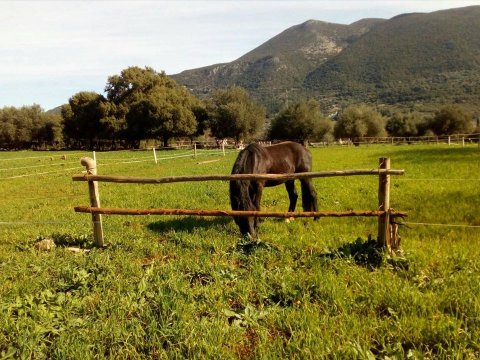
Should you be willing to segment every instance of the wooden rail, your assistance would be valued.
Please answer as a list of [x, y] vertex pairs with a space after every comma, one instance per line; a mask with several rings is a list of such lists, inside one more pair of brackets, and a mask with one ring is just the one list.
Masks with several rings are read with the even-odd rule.
[[[385, 215], [386, 211], [354, 211], [356, 210], [338, 212], [330, 211], [291, 212], [278, 212], [256, 211], [215, 210], [195, 209], [161, 209], [155, 208], [143, 209], [121, 208], [104, 208], [88, 206], [77, 206], [73, 209], [77, 212], [96, 214], [121, 215], [179, 215], [202, 216], [247, 216], [270, 217], [284, 218], [311, 217], [376, 217]], [[390, 216], [405, 216], [408, 215], [404, 212], [389, 210]]]
[[[72, 181], [87, 181], [89, 185], [90, 199], [90, 206], [78, 206], [74, 208], [76, 212], [91, 213], [94, 229], [94, 239], [97, 245], [103, 246], [103, 236], [101, 214], [116, 215], [177, 215], [200, 216], [246, 216], [286, 218], [295, 217], [350, 217], [354, 216], [367, 217], [378, 217], [378, 243], [392, 254], [398, 249], [399, 243], [398, 228], [393, 220], [397, 217], [404, 217], [408, 215], [404, 212], [395, 211], [390, 208], [390, 175], [404, 175], [404, 170], [390, 170], [390, 160], [386, 158], [379, 158], [379, 169], [365, 169], [300, 173], [292, 174], [245, 174], [225, 175], [175, 176], [156, 178], [109, 176], [96, 175], [96, 162], [89, 158], [82, 158], [80, 163], [87, 167], [87, 173], [83, 175], [76, 175], [72, 177]], [[283, 181], [310, 178], [344, 176], [358, 176], [361, 175], [375, 175], [379, 177], [378, 204], [377, 210], [369, 211], [355, 210], [349, 211], [281, 212], [247, 211], [192, 209], [155, 209], [107, 208], [100, 207], [100, 200], [98, 190], [98, 182], [153, 184], [160, 184], [180, 182], [205, 181], [255, 180], [260, 181], [272, 180], [277, 181]]]
[[224, 175], [210, 175], [188, 176], [176, 176], [156, 178], [130, 177], [93, 175], [88, 173], [84, 175], [74, 175], [72, 178], [73, 181], [98, 181], [103, 182], [126, 183], [153, 184], [184, 182], [220, 181], [241, 180], [273, 180], [282, 181], [311, 178], [346, 176], [371, 175], [403, 175], [405, 170], [377, 169], [360, 169], [358, 170], [326, 171], [322, 172], [309, 172], [289, 174], [246, 174]]

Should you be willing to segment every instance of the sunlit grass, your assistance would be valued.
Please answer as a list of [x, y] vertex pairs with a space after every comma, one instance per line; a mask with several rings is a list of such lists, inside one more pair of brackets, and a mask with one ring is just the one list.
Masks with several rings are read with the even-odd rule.
[[[478, 358], [480, 354], [480, 228], [413, 225], [401, 227], [403, 258], [372, 267], [347, 253], [376, 235], [376, 219], [355, 218], [310, 220], [301, 218], [289, 223], [274, 218], [261, 222], [259, 243], [240, 238], [238, 229], [230, 218], [130, 216], [104, 216], [105, 249], [93, 248], [90, 215], [74, 213], [74, 205], [89, 205], [87, 183], [71, 181], [71, 176], [82, 171], [80, 164], [76, 169], [0, 181], [0, 357], [33, 358], [253, 358], [360, 358], [377, 357]], [[312, 149], [315, 171], [377, 167], [379, 157], [391, 157], [392, 168], [406, 170], [404, 177], [392, 177], [391, 207], [410, 213], [407, 222], [480, 226], [480, 151], [475, 145], [466, 148], [441, 146], [403, 146], [337, 147]], [[229, 209], [227, 182], [182, 183], [178, 184], [148, 185], [100, 183], [101, 206]], [[153, 177], [198, 174], [229, 174], [236, 153], [191, 156], [161, 160], [155, 165], [151, 152], [96, 153], [99, 174]], [[315, 179], [321, 210], [374, 210], [377, 205], [378, 178], [366, 177]], [[59, 153], [25, 152], [0, 152], [0, 168], [49, 165], [0, 171], [1, 178], [74, 168], [79, 158], [92, 153], [68, 153], [65, 161]], [[280, 211], [288, 209], [288, 199], [283, 186], [264, 190], [263, 209]], [[36, 241], [51, 236], [58, 246], [49, 252], [34, 249]], [[89, 252], [71, 253], [68, 246], [81, 247]], [[156, 155], [167, 158], [184, 152], [171, 151]], [[118, 164], [138, 159], [143, 162]]]

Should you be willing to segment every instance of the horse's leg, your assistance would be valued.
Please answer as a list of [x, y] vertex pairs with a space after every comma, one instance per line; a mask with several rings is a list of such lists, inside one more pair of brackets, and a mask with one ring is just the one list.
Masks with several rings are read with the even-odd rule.
[[[318, 211], [317, 195], [311, 179], [302, 179], [301, 181], [302, 195], [302, 202], [303, 210], [306, 211]], [[313, 219], [318, 220], [318, 216]]]
[[289, 198], [290, 202], [288, 212], [294, 212], [295, 210], [298, 197], [298, 193], [297, 193], [294, 180], [290, 180], [285, 183], [285, 185]]
[[[251, 182], [255, 184], [255, 188], [254, 195], [252, 198], [252, 201], [255, 207], [255, 211], [260, 211], [260, 207], [261, 199], [263, 192], [263, 184], [259, 182]], [[261, 220], [260, 218], [256, 217], [254, 217], [254, 228], [256, 232], [258, 229], [258, 225]]]

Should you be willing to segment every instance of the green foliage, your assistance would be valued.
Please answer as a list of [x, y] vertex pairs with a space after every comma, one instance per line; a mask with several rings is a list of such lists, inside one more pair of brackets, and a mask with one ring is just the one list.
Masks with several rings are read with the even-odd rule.
[[268, 135], [269, 139], [299, 140], [303, 142], [312, 141], [320, 141], [328, 137], [333, 135], [333, 122], [322, 115], [316, 101], [312, 100], [305, 102], [299, 102], [282, 109], [272, 121]]
[[134, 139], [138, 140], [146, 138], [162, 138], [164, 142], [164, 146], [168, 146], [168, 140], [172, 137], [188, 136], [194, 134], [197, 129], [197, 122], [193, 112], [193, 108], [195, 101], [191, 95], [184, 88], [175, 88], [165, 92], [165, 89], [155, 88], [152, 93], [144, 95], [142, 99], [136, 102], [131, 105], [126, 117], [128, 129], [128, 136]]
[[386, 136], [385, 125], [385, 119], [376, 111], [373, 108], [366, 105], [361, 105], [359, 106], [350, 106], [340, 115], [335, 125], [335, 136], [339, 138], [377, 137]]
[[425, 119], [417, 112], [406, 113], [395, 112], [392, 116], [388, 118], [386, 125], [386, 129], [390, 136], [394, 136], [405, 137], [421, 135], [419, 132], [419, 127], [421, 128], [423, 123], [425, 123]]
[[106, 87], [107, 97], [117, 107], [117, 117], [124, 114], [127, 125], [126, 135], [131, 139], [138, 140], [149, 138], [162, 138], [166, 147], [170, 138], [176, 136], [191, 136], [197, 131], [197, 121], [193, 110], [200, 108], [200, 103], [188, 90], [178, 85], [163, 72], [159, 73], [148, 67], [144, 69], [137, 67], [130, 67], [122, 71], [120, 75], [110, 76]]
[[467, 102], [475, 105], [480, 89], [478, 82], [480, 46], [476, 35], [480, 30], [478, 19], [480, 6], [421, 14], [407, 14], [390, 19], [373, 28], [364, 36], [360, 37], [336, 57], [324, 63], [308, 75], [305, 82], [307, 87], [318, 94], [344, 99], [348, 98], [349, 102], [398, 103], [427, 102], [443, 103], [450, 102]]
[[225, 138], [229, 137], [234, 138], [237, 142], [241, 140], [248, 140], [260, 134], [263, 129], [265, 118], [265, 110], [252, 101], [245, 89], [237, 86], [232, 87], [215, 91], [207, 101], [207, 109], [210, 119], [210, 128], [213, 136], [220, 138]]
[[91, 144], [93, 140], [109, 138], [113, 137], [113, 133], [109, 132], [110, 128], [104, 124], [103, 120], [105, 117], [105, 111], [108, 107], [106, 99], [101, 95], [94, 92], [80, 92], [70, 97], [68, 104], [64, 105], [61, 111], [64, 122], [64, 133], [66, 137], [75, 140], [88, 140]]
[[61, 120], [59, 116], [54, 114], [45, 113], [39, 105], [33, 105], [31, 106], [24, 106], [20, 108], [10, 107], [5, 107], [0, 110], [0, 148], [18, 148], [16, 149], [29, 148], [34, 144], [39, 147], [46, 145], [53, 146], [62, 142], [63, 138], [61, 128], [62, 130]]
[[141, 68], [136, 66], [132, 66], [121, 71], [120, 75], [114, 75], [109, 77], [104, 91], [107, 93], [107, 99], [118, 105], [124, 105], [128, 106], [140, 100], [146, 95], [155, 92], [155, 88], [173, 88], [177, 86], [175, 82], [163, 72], [158, 72], [150, 67]]
[[472, 117], [465, 112], [459, 107], [454, 105], [450, 105], [442, 108], [436, 113], [431, 122], [430, 125], [431, 130], [435, 132], [438, 135], [448, 135], [462, 133], [468, 133], [473, 130], [474, 126]]

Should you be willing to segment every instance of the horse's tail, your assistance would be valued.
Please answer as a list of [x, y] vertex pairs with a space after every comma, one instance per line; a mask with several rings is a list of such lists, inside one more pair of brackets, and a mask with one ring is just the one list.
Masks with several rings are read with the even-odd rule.
[[[301, 179], [302, 206], [304, 211], [318, 211], [318, 207], [317, 194], [312, 181], [311, 178]], [[302, 171], [309, 172], [312, 170], [312, 159], [310, 151], [304, 147], [304, 154], [303, 158]], [[315, 220], [319, 218], [316, 216]]]

